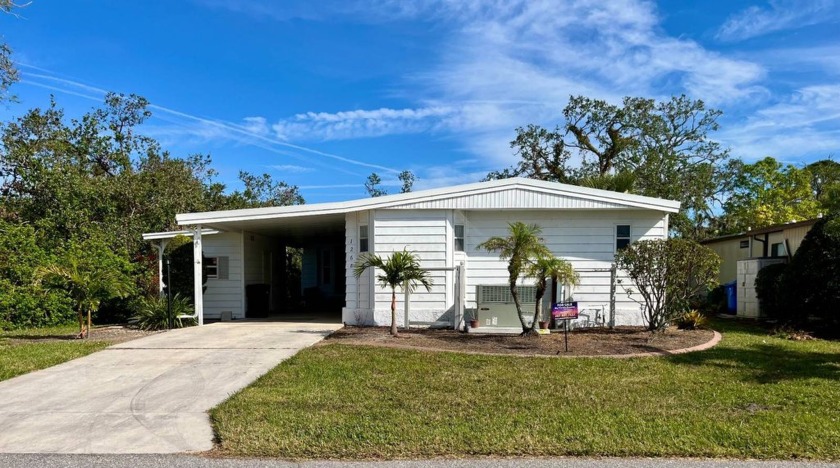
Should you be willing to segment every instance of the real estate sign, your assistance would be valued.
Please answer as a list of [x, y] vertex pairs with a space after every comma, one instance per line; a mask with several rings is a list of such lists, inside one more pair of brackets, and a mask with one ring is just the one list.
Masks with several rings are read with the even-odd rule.
[[565, 303], [555, 303], [552, 307], [552, 317], [556, 320], [563, 320], [578, 319], [578, 302], [567, 302]]

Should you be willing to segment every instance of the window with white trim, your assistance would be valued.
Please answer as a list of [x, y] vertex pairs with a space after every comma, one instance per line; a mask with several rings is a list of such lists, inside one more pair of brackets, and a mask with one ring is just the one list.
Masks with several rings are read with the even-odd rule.
[[369, 249], [369, 242], [368, 225], [359, 225], [359, 252], [367, 252]]
[[625, 248], [630, 244], [631, 238], [631, 225], [616, 225], [616, 251], [621, 250]]
[[208, 279], [218, 279], [219, 275], [219, 271], [218, 267], [219, 263], [218, 261], [218, 257], [204, 257], [204, 267], [206, 275]]
[[456, 224], [454, 227], [454, 251], [461, 252], [465, 252], [465, 226]]

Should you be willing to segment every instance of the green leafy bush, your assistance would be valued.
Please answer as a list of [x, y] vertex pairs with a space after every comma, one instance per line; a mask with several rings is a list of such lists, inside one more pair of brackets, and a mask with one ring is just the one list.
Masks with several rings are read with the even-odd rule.
[[39, 245], [39, 232], [31, 225], [0, 220], [0, 327], [5, 329], [27, 327], [37, 327], [69, 323], [75, 316], [70, 299], [65, 292], [35, 287], [35, 271], [53, 262], [53, 256]]
[[782, 278], [781, 283], [784, 296], [782, 307], [790, 308], [791, 321], [800, 324], [808, 322], [811, 317], [818, 319], [812, 326], [825, 331], [840, 330], [840, 241], [827, 231], [827, 227], [840, 218], [840, 214], [821, 219], [815, 224], [806, 236], [790, 263]]
[[721, 258], [713, 251], [693, 241], [682, 239], [657, 239], [634, 242], [616, 254], [616, 265], [631, 279], [632, 285], [619, 280], [629, 296], [642, 305], [642, 316], [649, 330], [661, 330], [688, 310], [691, 301], [716, 283]]
[[[169, 320], [168, 305], [166, 296], [154, 296], [154, 297], [143, 299], [135, 315], [129, 319], [129, 323], [143, 330], [163, 330], [169, 328]], [[172, 298], [172, 308], [173, 328], [181, 328], [187, 326], [195, 325], [194, 319], [177, 319], [178, 316], [185, 315], [194, 315], [194, 310], [192, 304], [188, 299], [176, 293]]]
[[704, 328], [707, 322], [707, 319], [700, 311], [696, 310], [690, 310], [682, 315], [676, 320], [676, 324], [679, 329], [694, 330]]
[[769, 265], [761, 269], [758, 273], [755, 282], [756, 295], [759, 301], [760, 309], [767, 317], [787, 321], [790, 319], [789, 315], [794, 310], [784, 305], [786, 293], [783, 288], [782, 281], [784, 275], [789, 265], [783, 263]]
[[707, 293], [705, 300], [701, 306], [702, 311], [708, 314], [728, 313], [728, 303], [725, 286], [721, 285], [718, 285]]

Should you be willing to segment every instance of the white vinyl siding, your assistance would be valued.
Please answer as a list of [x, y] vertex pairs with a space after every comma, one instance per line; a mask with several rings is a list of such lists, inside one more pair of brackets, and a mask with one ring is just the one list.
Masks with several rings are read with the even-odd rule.
[[[517, 221], [537, 224], [542, 227], [542, 236], [552, 253], [571, 262], [576, 269], [580, 270], [581, 283], [570, 291], [573, 299], [579, 302], [581, 308], [598, 307], [609, 309], [610, 272], [588, 272], [584, 270], [610, 268], [614, 260], [615, 248], [615, 225], [628, 223], [631, 227], [631, 241], [665, 237], [665, 215], [657, 212], [637, 210], [629, 211], [611, 211], [526, 211], [504, 212], [474, 211], [467, 212], [466, 248], [467, 264], [467, 308], [476, 308], [476, 286], [482, 284], [502, 285], [507, 283], [507, 264], [498, 258], [498, 254], [481, 251], [476, 246], [493, 236], [507, 236], [508, 222]], [[638, 304], [625, 294], [623, 287], [619, 285], [616, 289], [616, 320], [618, 324], [642, 324]], [[532, 280], [524, 279], [520, 284], [529, 284]]]
[[[393, 210], [375, 210], [374, 215], [374, 231], [373, 235], [376, 254], [386, 258], [394, 252], [405, 249], [416, 254], [423, 268], [437, 268], [450, 266], [448, 262], [448, 212], [443, 210], [419, 210], [415, 211]], [[429, 292], [421, 286], [411, 296], [411, 313], [413, 320], [424, 322], [433, 322], [445, 314], [451, 305], [447, 293], [447, 279], [452, 276], [443, 271], [434, 271], [429, 274], [434, 284]], [[380, 287], [377, 283], [374, 293], [375, 303], [374, 317], [377, 323], [390, 323], [391, 290]], [[397, 294], [397, 311], [404, 311], [404, 294], [398, 289]], [[399, 323], [403, 322], [403, 314], [399, 313]]]
[[360, 225], [368, 226], [367, 232], [368, 236], [368, 249], [373, 249], [374, 245], [372, 236], [373, 230], [370, 221], [370, 211], [348, 213], [345, 217], [345, 274], [344, 278], [346, 283], [345, 296], [345, 306], [342, 311], [342, 319], [345, 323], [358, 324], [373, 324], [373, 308], [370, 301], [373, 284], [371, 271], [367, 272], [357, 279], [354, 274], [354, 266], [360, 254], [359, 249], [359, 244]]
[[234, 317], [243, 317], [241, 283], [243, 271], [243, 265], [241, 253], [241, 237], [239, 233], [221, 233], [213, 235], [203, 236], [202, 240], [204, 256], [221, 259], [216, 268], [223, 268], [222, 263], [226, 263], [227, 278], [223, 276], [224, 271], [219, 270], [219, 278], [208, 278], [204, 295], [204, 318], [215, 319], [220, 318], [222, 311], [230, 311]]

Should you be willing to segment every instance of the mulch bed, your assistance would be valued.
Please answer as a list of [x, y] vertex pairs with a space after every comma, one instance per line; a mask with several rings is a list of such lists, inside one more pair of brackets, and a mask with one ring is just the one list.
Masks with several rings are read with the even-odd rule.
[[[112, 344], [121, 343], [160, 332], [156, 331], [146, 331], [121, 325], [102, 325], [93, 327], [90, 337], [90, 341], [106, 341]], [[7, 342], [11, 344], [21, 344], [37, 342], [62, 341], [78, 340], [77, 333], [48, 335], [34, 335], [30, 336], [23, 334], [19, 335], [15, 335], [13, 331], [7, 334]]]
[[617, 355], [671, 351], [701, 345], [711, 340], [714, 333], [710, 330], [680, 330], [673, 328], [661, 333], [652, 334], [640, 327], [595, 328], [572, 330], [568, 336], [569, 352], [565, 351], [564, 339], [562, 331], [536, 337], [521, 337], [517, 335], [499, 335], [469, 334], [453, 330], [431, 329], [420, 329], [400, 330], [398, 337], [390, 337], [388, 327], [362, 327], [346, 326], [326, 338], [321, 344], [337, 343], [414, 349], [498, 354], [555, 356], [560, 355], [589, 356]]

